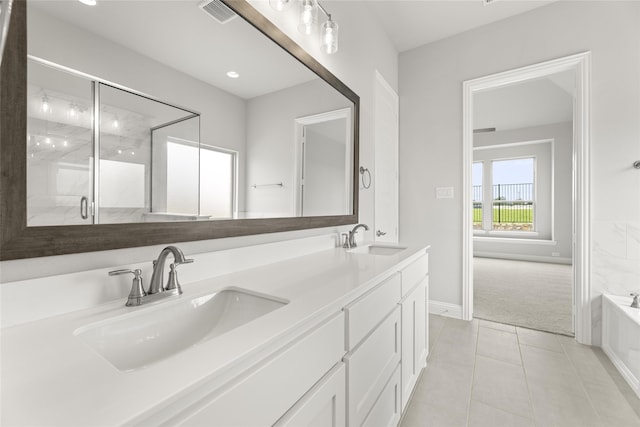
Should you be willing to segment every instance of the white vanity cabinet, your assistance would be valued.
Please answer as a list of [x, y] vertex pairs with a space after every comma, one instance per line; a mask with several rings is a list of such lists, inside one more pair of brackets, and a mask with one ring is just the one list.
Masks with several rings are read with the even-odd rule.
[[[230, 383], [212, 391], [207, 398], [193, 405], [189, 415], [176, 424], [186, 426], [268, 426], [273, 425], [291, 409], [295, 412], [290, 418], [297, 419], [313, 419], [316, 414], [321, 420], [324, 414], [327, 418], [332, 411], [337, 417], [342, 412], [338, 401], [335, 408], [322, 408], [326, 401], [332, 401], [334, 394], [338, 400], [344, 394], [336, 391], [344, 385], [344, 378], [340, 386], [340, 369], [333, 373], [332, 369], [344, 354], [344, 315], [340, 313], [292, 342], [254, 367], [241, 374]], [[325, 396], [327, 390], [312, 390], [315, 384], [322, 379], [330, 370], [332, 375], [324, 380], [329, 384], [329, 393], [333, 396]], [[301, 398], [306, 398], [306, 403], [300, 408], [293, 408]], [[294, 425], [293, 421], [281, 420], [283, 425]]]
[[426, 254], [401, 271], [403, 296], [400, 303], [402, 315], [402, 357], [401, 372], [402, 394], [402, 410], [405, 409], [421, 371], [425, 367], [428, 349], [428, 317], [427, 313], [428, 301], [428, 255]]

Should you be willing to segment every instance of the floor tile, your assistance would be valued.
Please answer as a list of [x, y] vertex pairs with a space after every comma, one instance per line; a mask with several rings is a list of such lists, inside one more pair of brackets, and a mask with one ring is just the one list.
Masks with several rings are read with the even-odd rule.
[[528, 382], [536, 425], [547, 427], [576, 427], [601, 426], [601, 421], [596, 412], [592, 407], [584, 391], [580, 394], [574, 393], [567, 393], [565, 388], [556, 385], [552, 385]]
[[478, 334], [478, 343], [477, 354], [516, 364], [521, 364], [520, 352], [518, 346], [517, 336], [511, 333], [494, 329], [484, 327], [480, 327]]
[[482, 319], [478, 319], [479, 321], [479, 326], [481, 327], [485, 327], [493, 329], [501, 330], [507, 332], [516, 333], [516, 327], [514, 326], [490, 321]]
[[429, 315], [429, 325], [428, 323], [429, 329], [429, 352], [430, 354], [439, 336], [444, 325], [444, 318], [441, 316], [433, 315]]
[[615, 385], [607, 386], [592, 383], [590, 384], [585, 384], [586, 391], [596, 411], [605, 425], [618, 427], [629, 426], [640, 427], [640, 420], [632, 408]]
[[534, 427], [534, 423], [533, 420], [509, 413], [472, 399], [470, 405], [468, 425], [470, 427]]
[[516, 415], [532, 418], [531, 408], [525, 375], [522, 366], [478, 355], [476, 361], [472, 393], [471, 398], [491, 406]]
[[557, 338], [558, 335], [540, 331], [517, 327], [517, 331], [519, 343], [533, 346], [553, 351], [562, 353], [564, 350]]
[[539, 426], [578, 427], [594, 425], [617, 427], [640, 427], [640, 401], [601, 349], [582, 345], [571, 338], [559, 335], [554, 336], [482, 320], [468, 322], [430, 314], [430, 352], [428, 366], [421, 376], [403, 419], [402, 427], [425, 426], [459, 427], [468, 426]]
[[473, 366], [463, 366], [453, 363], [437, 361], [432, 361], [428, 365], [415, 389], [413, 396], [413, 400], [425, 403], [436, 404], [442, 405], [451, 401], [463, 401], [470, 396], [473, 376]]
[[573, 346], [565, 346], [565, 353], [574, 366], [575, 370], [584, 382], [600, 384], [608, 386], [615, 384], [615, 382], [611, 375], [603, 365], [602, 361], [597, 356], [593, 347], [580, 344]]
[[574, 367], [565, 354], [526, 345], [520, 345], [521, 350], [525, 374], [530, 387], [533, 382], [542, 385], [551, 385], [563, 388], [566, 393], [584, 394], [584, 392], [580, 378], [576, 372]]
[[474, 366], [475, 358], [476, 344], [475, 340], [471, 341], [451, 342], [440, 340], [434, 347], [429, 359], [429, 364], [435, 361], [447, 362], [459, 365], [470, 367]]
[[422, 402], [414, 401], [409, 404], [406, 413], [402, 421], [401, 427], [465, 427], [467, 424], [467, 416], [468, 410], [466, 406], [462, 407], [458, 406], [455, 402], [443, 406], [424, 403]]

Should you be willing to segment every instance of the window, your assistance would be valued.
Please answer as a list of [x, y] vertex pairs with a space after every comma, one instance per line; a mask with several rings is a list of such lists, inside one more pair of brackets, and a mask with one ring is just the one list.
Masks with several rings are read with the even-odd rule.
[[473, 194], [473, 230], [483, 230], [483, 162], [473, 162], [472, 173], [473, 180], [472, 184]]
[[534, 231], [534, 158], [525, 158], [523, 159], [497, 160], [492, 162], [492, 198], [493, 216], [492, 220], [493, 230], [508, 231]]
[[[517, 232], [528, 232], [535, 231], [535, 157], [526, 158], [485, 160], [485, 161], [473, 163], [473, 224], [474, 230]], [[488, 169], [486, 174], [484, 169]], [[490, 209], [489, 213], [485, 209]]]
[[236, 161], [237, 153], [219, 148], [203, 145], [200, 151], [200, 211], [201, 215], [208, 215], [215, 219], [230, 219], [234, 217], [235, 205], [236, 183]]

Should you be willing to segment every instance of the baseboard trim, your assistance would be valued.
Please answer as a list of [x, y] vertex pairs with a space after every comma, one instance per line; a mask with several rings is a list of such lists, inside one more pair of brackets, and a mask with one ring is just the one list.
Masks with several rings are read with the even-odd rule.
[[500, 259], [515, 260], [550, 263], [572, 265], [572, 258], [556, 257], [547, 256], [529, 255], [506, 253], [484, 252], [482, 251], [474, 251], [474, 257], [489, 258]]
[[429, 303], [429, 314], [435, 314], [458, 319], [462, 319], [462, 306], [448, 303], [430, 300]]

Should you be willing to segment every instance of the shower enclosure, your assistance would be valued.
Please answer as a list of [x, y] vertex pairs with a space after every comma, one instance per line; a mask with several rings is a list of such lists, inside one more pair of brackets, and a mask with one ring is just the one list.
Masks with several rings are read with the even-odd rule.
[[27, 226], [33, 226], [180, 220], [209, 219], [212, 213], [202, 214], [200, 187], [201, 151], [200, 140], [200, 114], [169, 104], [81, 73], [31, 57], [28, 64], [27, 197]]

